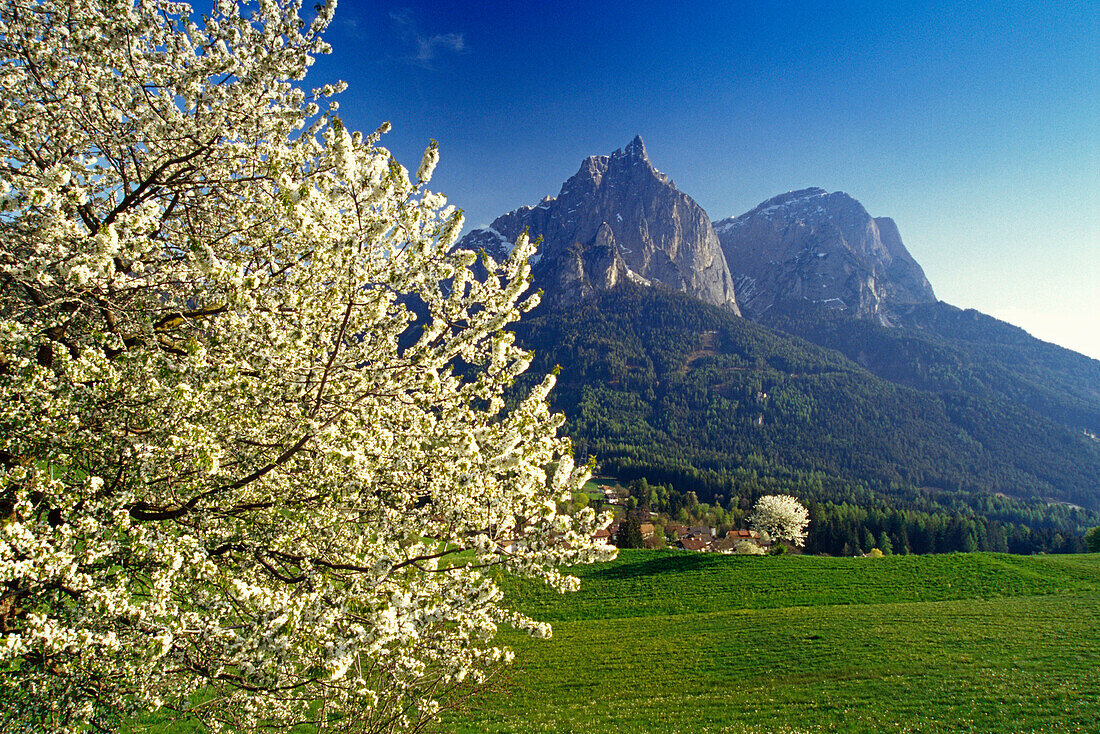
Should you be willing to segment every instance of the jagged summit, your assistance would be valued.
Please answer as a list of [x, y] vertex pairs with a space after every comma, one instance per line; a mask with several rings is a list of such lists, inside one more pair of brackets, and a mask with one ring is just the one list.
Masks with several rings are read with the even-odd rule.
[[538, 205], [522, 207], [495, 220], [490, 227], [469, 233], [459, 245], [494, 252], [525, 230], [543, 240], [534, 276], [550, 298], [579, 298], [595, 290], [610, 289], [627, 280], [643, 284], [659, 283], [738, 312], [732, 281], [718, 238], [704, 210], [651, 164], [640, 135], [610, 155], [591, 156], [583, 160], [576, 174], [564, 183], [556, 198], [546, 197]]
[[719, 222], [715, 225], [738, 290], [740, 303], [746, 314], [758, 318], [779, 300], [807, 300], [843, 310], [861, 318], [870, 318], [887, 325], [894, 322], [894, 313], [915, 304], [934, 302], [936, 297], [922, 270], [904, 246], [895, 223], [887, 218], [872, 218], [859, 202], [844, 192], [830, 192], [816, 187], [789, 192], [770, 198], [745, 214]]
[[616, 150], [611, 157], [626, 157], [648, 161], [649, 159], [643, 139], [640, 135], [636, 135], [630, 143], [624, 148]]
[[[575, 194], [579, 183], [584, 191], [583, 179], [590, 178], [597, 189], [603, 184], [603, 178], [609, 174], [625, 183], [637, 184], [652, 177], [661, 183], [676, 187], [665, 174], [655, 168], [649, 158], [642, 138], [638, 134], [627, 146], [618, 149], [609, 155], [596, 155], [587, 157], [582, 163], [576, 175], [564, 183], [557, 198]], [[582, 180], [578, 182], [578, 175]]]

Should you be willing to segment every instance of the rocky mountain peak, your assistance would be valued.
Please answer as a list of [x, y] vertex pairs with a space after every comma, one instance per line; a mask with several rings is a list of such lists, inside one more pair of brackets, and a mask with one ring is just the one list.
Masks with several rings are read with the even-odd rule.
[[798, 203], [822, 197], [829, 194], [826, 190], [816, 187], [787, 192], [773, 197], [760, 204], [752, 211], [755, 212], [765, 209], [784, 207], [789, 207]]
[[590, 156], [584, 160], [576, 174], [563, 184], [556, 198], [545, 198], [538, 205], [520, 208], [495, 220], [490, 227], [469, 233], [459, 245], [467, 248], [498, 247], [502, 241], [513, 241], [524, 229], [542, 241], [534, 276], [550, 298], [582, 296], [593, 290], [612, 288], [627, 280], [643, 284], [660, 283], [738, 312], [732, 280], [719, 240], [707, 215], [690, 197], [678, 190], [669, 178], [653, 167], [640, 136], [608, 156]]
[[594, 188], [598, 188], [608, 169], [610, 158], [606, 156], [590, 156], [583, 161], [579, 170], [572, 178], [563, 183], [559, 198], [570, 194], [576, 186], [586, 180], [590, 180]]
[[721, 221], [715, 226], [735, 280], [741, 305], [750, 316], [761, 317], [777, 300], [802, 299], [816, 302], [889, 325], [893, 323], [897, 312], [917, 303], [935, 302], [935, 296], [923, 272], [903, 244], [896, 224], [888, 218], [872, 218], [859, 202], [844, 192], [829, 192], [817, 187], [788, 192], [771, 198], [741, 216]]
[[624, 148], [616, 150], [611, 157], [627, 157], [633, 159], [643, 160], [648, 163], [649, 159], [643, 139], [640, 135], [636, 135], [632, 141]]
[[613, 186], [627, 185], [636, 186], [641, 185], [652, 179], [661, 184], [674, 185], [667, 176], [655, 168], [649, 158], [641, 136], [636, 136], [626, 147], [615, 150], [611, 155], [590, 156], [583, 161], [577, 174], [563, 184], [558, 198], [565, 197], [582, 198], [601, 187], [605, 176], [611, 176]]

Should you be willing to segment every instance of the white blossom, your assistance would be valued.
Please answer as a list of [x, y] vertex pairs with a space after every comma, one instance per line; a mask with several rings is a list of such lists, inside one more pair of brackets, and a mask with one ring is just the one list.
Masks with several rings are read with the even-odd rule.
[[762, 537], [769, 536], [776, 541], [785, 540], [797, 545], [803, 544], [806, 537], [806, 528], [809, 523], [808, 511], [795, 497], [788, 495], [766, 495], [757, 500], [748, 519], [751, 527], [760, 533]]
[[[417, 172], [417, 180], [422, 183], [427, 183], [430, 179], [439, 161], [439, 155], [438, 144], [433, 139], [423, 155], [422, 160]], [[438, 208], [442, 206], [442, 202], [439, 205], [432, 208]]]
[[[523, 236], [509, 258], [474, 269], [476, 254], [454, 249], [462, 215], [424, 187], [439, 157], [430, 144], [414, 182], [379, 142], [388, 125], [367, 136], [347, 131], [333, 113], [341, 83], [307, 93], [301, 84], [336, 5], [330, 1], [304, 23], [293, 0], [219, 1], [207, 17], [167, 0], [7, 0], [0, 5], [0, 132], [5, 156], [0, 171], [0, 700], [5, 731], [46, 732], [117, 728], [118, 717], [163, 706], [189, 711], [214, 731], [242, 731], [327, 717], [323, 730], [386, 731], [416, 728], [437, 715], [450, 695], [479, 684], [513, 656], [493, 641], [501, 624], [547, 638], [550, 627], [509, 610], [493, 579], [498, 571], [538, 578], [564, 591], [577, 586], [558, 566], [606, 559], [612, 551], [587, 539], [608, 517], [557, 515], [557, 502], [586, 480], [546, 404], [551, 377], [505, 410], [504, 390], [531, 362], [505, 329], [538, 299], [527, 295], [533, 245]], [[526, 543], [505, 544], [523, 526]]]

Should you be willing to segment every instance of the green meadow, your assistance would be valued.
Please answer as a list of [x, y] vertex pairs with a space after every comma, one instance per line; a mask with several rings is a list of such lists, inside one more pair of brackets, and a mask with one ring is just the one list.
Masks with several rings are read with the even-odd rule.
[[722, 556], [672, 551], [623, 551], [613, 563], [576, 570], [584, 582], [581, 592], [562, 596], [529, 584], [501, 579], [525, 613], [555, 623], [552, 640], [533, 640], [511, 632], [502, 635], [517, 651], [517, 663], [496, 679], [493, 687], [446, 720], [446, 729], [463, 732], [1100, 732], [1100, 554], [1026, 557], [986, 554], [860, 558]]

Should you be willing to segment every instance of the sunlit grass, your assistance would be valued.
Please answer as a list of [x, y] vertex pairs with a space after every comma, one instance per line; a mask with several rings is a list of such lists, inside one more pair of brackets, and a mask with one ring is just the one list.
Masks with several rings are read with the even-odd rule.
[[617, 732], [944, 732], [1096, 731], [1100, 710], [1100, 556], [1018, 557], [982, 554], [879, 559], [751, 558], [629, 551], [612, 564], [584, 571], [585, 591], [563, 597], [523, 587], [525, 611], [556, 620], [552, 641], [536, 641], [509, 634], [519, 656], [504, 693], [488, 696], [448, 724], [461, 732], [594, 731]]

